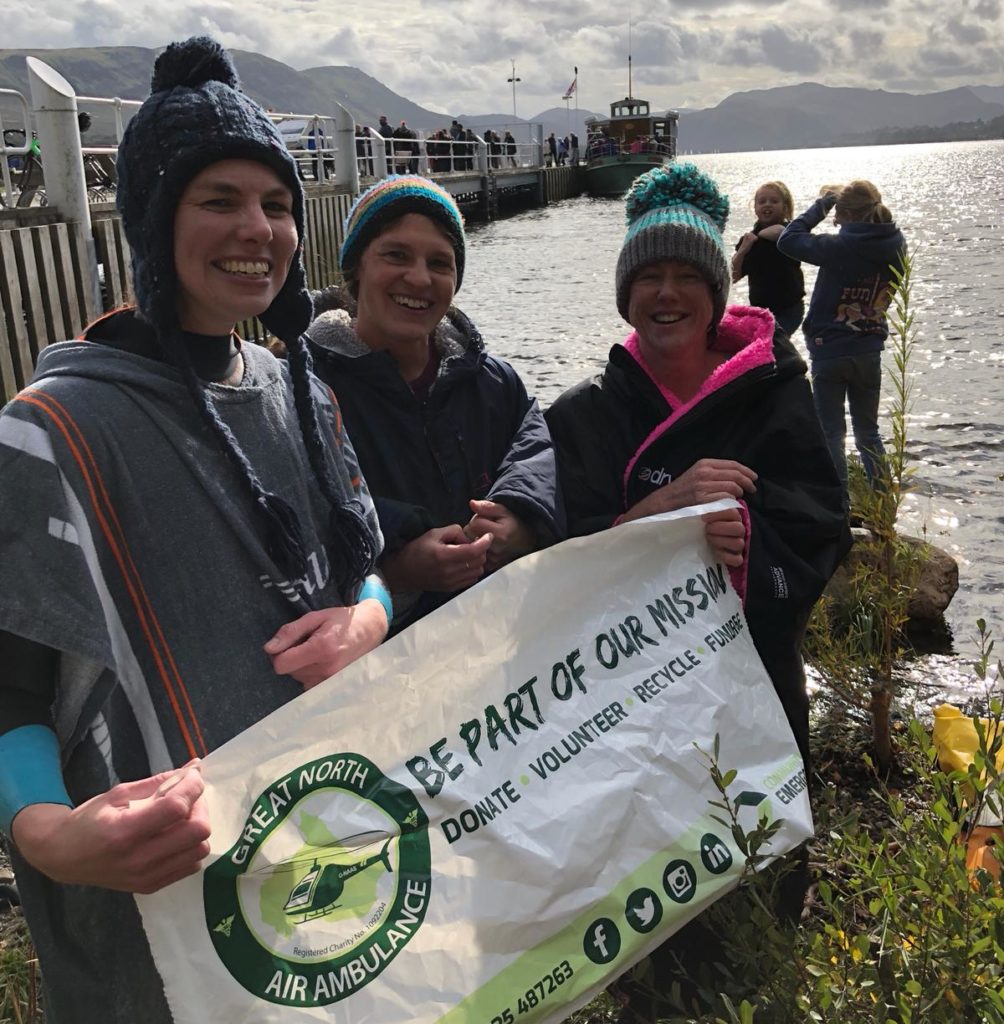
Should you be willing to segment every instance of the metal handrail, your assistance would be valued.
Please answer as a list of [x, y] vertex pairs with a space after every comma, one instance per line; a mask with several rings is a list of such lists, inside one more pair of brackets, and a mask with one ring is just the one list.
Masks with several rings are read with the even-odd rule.
[[301, 176], [306, 177], [306, 170], [311, 169], [314, 180], [320, 183], [334, 178], [337, 153], [337, 122], [333, 116], [326, 115], [268, 111], [268, 117], [278, 126], [285, 121], [304, 121], [307, 134], [299, 136], [306, 141], [303, 149], [290, 149], [300, 169]]
[[[119, 144], [123, 138], [125, 127], [122, 114], [124, 108], [131, 108], [134, 114], [142, 105], [142, 101], [123, 99], [119, 97], [108, 98], [104, 97], [77, 96], [78, 104], [83, 103], [90, 105], [109, 105], [114, 108], [115, 118], [116, 140]], [[82, 153], [117, 153], [117, 147], [82, 147]]]
[[[415, 139], [381, 135], [377, 127], [357, 125], [355, 139], [357, 168], [360, 178], [372, 180], [397, 171], [409, 171], [417, 164], [418, 172], [437, 176], [446, 174], [465, 175], [518, 168], [538, 168], [541, 164], [541, 148], [537, 141], [506, 143], [501, 133], [514, 126], [503, 124], [496, 130], [500, 135], [498, 142], [500, 148], [493, 152], [483, 136], [475, 134], [473, 140], [436, 137], [438, 134], [417, 130]], [[418, 153], [403, 150], [404, 143], [418, 143]], [[532, 131], [534, 124], [521, 123], [515, 128]]]
[[24, 96], [19, 91], [5, 88], [0, 89], [0, 95], [13, 97], [19, 102], [22, 108], [25, 139], [25, 144], [21, 146], [8, 146], [5, 140], [2, 113], [0, 113], [0, 175], [3, 185], [3, 193], [2, 197], [3, 205], [13, 205], [14, 191], [8, 160], [8, 156], [26, 156], [31, 152], [33, 140], [32, 135], [30, 109]]
[[[415, 139], [384, 137], [372, 126], [357, 126], [354, 156], [358, 177], [371, 179], [396, 170], [415, 170], [424, 174], [482, 174], [514, 168], [534, 168], [540, 165], [542, 156], [539, 141], [506, 143], [501, 137], [505, 130], [532, 130], [532, 126], [522, 123], [515, 128], [506, 124], [498, 126], [499, 148], [492, 152], [482, 135], [475, 134], [474, 139], [432, 138], [432, 134], [417, 130]], [[269, 111], [268, 115], [275, 124], [292, 121], [305, 122], [296, 137], [284, 139], [300, 169], [301, 177], [322, 183], [336, 179], [336, 168], [340, 158], [336, 117], [323, 114]], [[90, 107], [112, 107], [114, 111], [116, 145], [80, 145], [83, 157], [105, 158], [116, 155], [130, 115], [141, 107], [141, 101], [115, 97], [77, 96], [78, 103]], [[25, 146], [0, 148], [0, 154], [22, 155], [30, 150], [30, 139]], [[0, 94], [15, 95], [20, 101], [26, 114], [26, 123], [30, 123], [30, 108], [22, 95], [12, 90], [0, 90]], [[13, 192], [7, 161], [2, 159], [4, 182], [8, 196]], [[416, 143], [417, 152], [404, 153], [402, 143]]]

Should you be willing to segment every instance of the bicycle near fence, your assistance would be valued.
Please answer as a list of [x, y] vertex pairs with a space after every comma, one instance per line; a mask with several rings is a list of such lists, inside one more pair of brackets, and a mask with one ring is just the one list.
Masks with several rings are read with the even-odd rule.
[[0, 206], [23, 208], [46, 205], [40, 150], [36, 134], [32, 131], [30, 141], [25, 129], [5, 129], [3, 133], [4, 152], [10, 184], [0, 194]]

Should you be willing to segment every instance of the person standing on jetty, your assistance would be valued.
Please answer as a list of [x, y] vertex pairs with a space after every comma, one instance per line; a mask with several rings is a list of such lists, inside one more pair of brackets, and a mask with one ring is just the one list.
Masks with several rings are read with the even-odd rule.
[[[705, 533], [715, 557], [727, 567], [744, 607], [751, 635], [781, 701], [807, 767], [809, 762], [808, 703], [800, 647], [810, 611], [851, 543], [839, 487], [811, 401], [804, 363], [766, 309], [727, 306], [730, 273], [722, 235], [729, 203], [709, 177], [687, 163], [653, 169], [637, 179], [627, 195], [627, 232], [616, 266], [616, 299], [619, 312], [635, 329], [622, 344], [613, 345], [604, 371], [563, 394], [546, 413], [558, 454], [559, 471], [572, 535], [590, 534], [646, 516], [725, 498], [736, 498], [743, 507], [705, 516]], [[721, 951], [719, 939], [698, 918], [652, 954], [656, 991], [625, 983], [625, 1021], [652, 1021], [669, 1009], [665, 996], [676, 981], [690, 997], [697, 970]], [[797, 871], [782, 898], [782, 909], [793, 915], [800, 911], [806, 877]]]
[[556, 166], [558, 159], [558, 147], [555, 133], [551, 132], [546, 141], [547, 145], [546, 166]]
[[325, 289], [314, 301], [319, 315], [308, 331], [317, 374], [335, 390], [377, 507], [387, 547], [380, 565], [395, 596], [395, 631], [414, 621], [503, 564], [565, 536], [552, 442], [539, 408], [510, 364], [489, 355], [474, 324], [451, 303], [465, 276], [465, 233], [461, 214], [450, 194], [428, 179], [408, 175], [379, 182], [360, 196], [348, 215], [340, 258], [345, 287]]
[[[209, 827], [196, 760], [380, 643], [391, 613], [386, 591], [370, 571], [382, 545], [375, 514], [331, 394], [313, 378], [302, 332], [313, 314], [301, 259], [305, 206], [295, 164], [266, 113], [242, 92], [227, 52], [209, 38], [170, 45], [155, 63], [150, 96], [133, 118], [119, 148], [117, 203], [131, 249], [136, 305], [91, 324], [79, 341], [52, 345], [40, 354], [35, 380], [0, 413], [0, 813], [12, 850], [22, 902], [42, 966], [48, 1024], [168, 1024], [171, 1017], [131, 892], [154, 892], [195, 871], [208, 852]], [[288, 346], [289, 364], [235, 338], [233, 324], [256, 314]]]
[[[877, 427], [882, 374], [881, 355], [888, 332], [886, 312], [893, 296], [896, 270], [901, 269], [906, 252], [906, 242], [874, 183], [858, 179], [844, 186], [824, 186], [818, 198], [782, 231], [776, 246], [784, 255], [820, 267], [802, 329], [811, 362], [813, 399], [833, 462], [841, 479], [847, 502], [846, 424], [845, 404], [849, 405], [854, 438], [867, 478], [873, 484], [880, 479], [884, 447]], [[833, 208], [837, 234], [812, 234]]]
[[744, 275], [749, 277], [749, 304], [771, 310], [776, 323], [790, 336], [797, 330], [804, 316], [804, 279], [799, 262], [784, 255], [777, 249], [777, 240], [784, 228], [794, 216], [794, 206], [791, 194], [784, 182], [773, 181], [762, 184], [756, 191], [753, 204], [756, 221], [751, 231], [741, 237], [732, 260], [732, 282], [736, 284]]

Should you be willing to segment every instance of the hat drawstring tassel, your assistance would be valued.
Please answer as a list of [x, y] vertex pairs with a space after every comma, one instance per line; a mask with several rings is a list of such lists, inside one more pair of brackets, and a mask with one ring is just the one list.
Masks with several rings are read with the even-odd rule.
[[298, 517], [290, 505], [277, 495], [264, 491], [256, 499], [267, 521], [267, 549], [271, 557], [291, 582], [301, 580], [307, 574], [307, 559], [304, 547], [303, 533]]

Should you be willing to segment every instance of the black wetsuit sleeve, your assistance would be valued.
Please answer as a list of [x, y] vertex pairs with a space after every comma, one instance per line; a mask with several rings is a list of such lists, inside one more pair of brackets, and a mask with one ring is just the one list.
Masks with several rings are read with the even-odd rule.
[[26, 725], [41, 725], [52, 728], [51, 706], [54, 700], [60, 653], [54, 649], [0, 629], [0, 735]]

